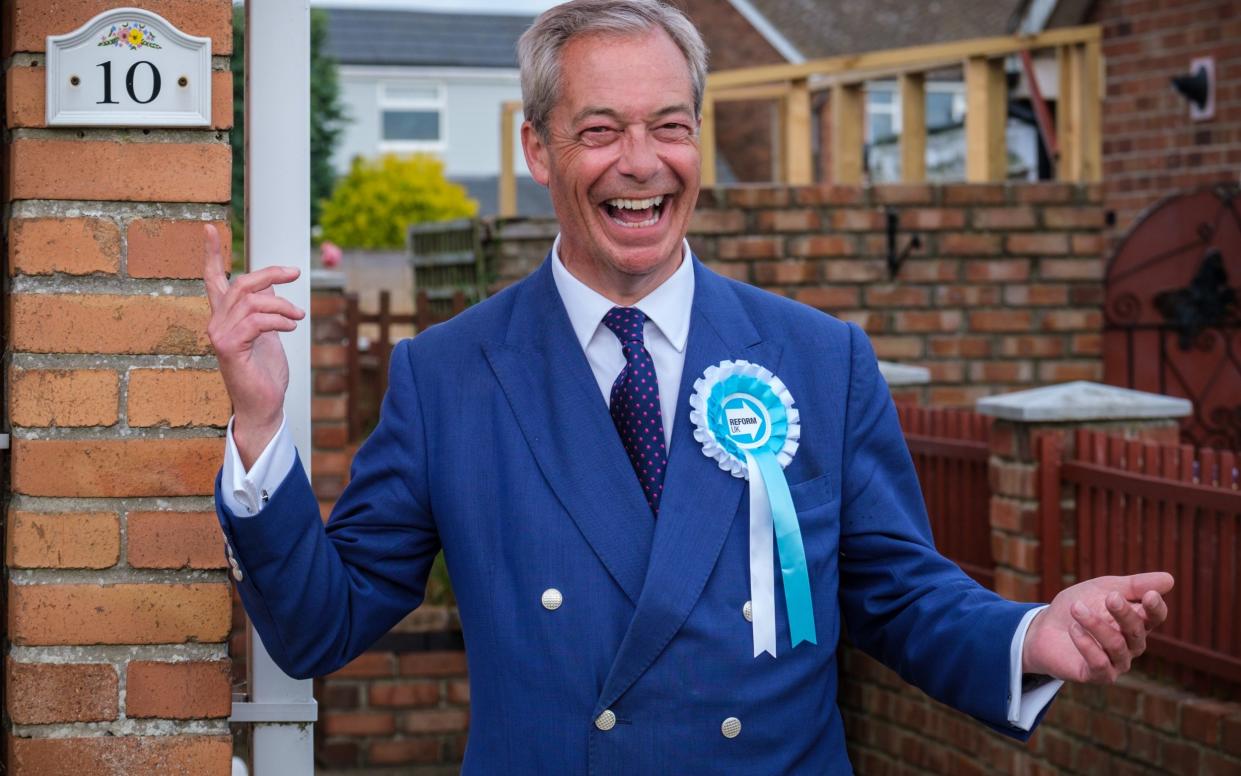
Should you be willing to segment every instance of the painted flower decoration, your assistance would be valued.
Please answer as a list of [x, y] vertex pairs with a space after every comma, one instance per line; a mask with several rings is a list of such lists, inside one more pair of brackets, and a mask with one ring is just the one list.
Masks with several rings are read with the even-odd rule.
[[138, 23], [123, 23], [119, 25], [114, 25], [100, 37], [97, 47], [120, 47], [135, 51], [143, 47], [155, 49], [163, 48], [156, 41], [156, 34], [149, 29], [146, 25]]

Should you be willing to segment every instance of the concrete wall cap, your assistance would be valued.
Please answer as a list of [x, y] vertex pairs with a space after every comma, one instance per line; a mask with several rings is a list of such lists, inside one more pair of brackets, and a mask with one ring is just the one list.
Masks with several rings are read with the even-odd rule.
[[882, 360], [878, 361], [879, 371], [888, 385], [898, 387], [916, 385], [925, 385], [931, 383], [930, 370], [924, 367], [900, 364]]
[[1076, 381], [1067, 383], [983, 398], [976, 403], [977, 412], [1003, 419], [1026, 422], [1097, 421], [1103, 420], [1177, 418], [1190, 415], [1193, 410], [1192, 403], [1184, 399], [1085, 381]]
[[322, 269], [311, 269], [311, 287], [315, 290], [342, 290], [346, 288], [346, 277], [345, 273], [337, 271]]

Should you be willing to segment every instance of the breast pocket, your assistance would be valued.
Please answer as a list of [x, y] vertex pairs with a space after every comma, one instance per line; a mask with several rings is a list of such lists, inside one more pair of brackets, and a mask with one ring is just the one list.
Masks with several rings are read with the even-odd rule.
[[797, 516], [809, 567], [815, 576], [835, 566], [835, 557], [839, 544], [839, 491], [834, 474], [828, 473], [789, 486]]

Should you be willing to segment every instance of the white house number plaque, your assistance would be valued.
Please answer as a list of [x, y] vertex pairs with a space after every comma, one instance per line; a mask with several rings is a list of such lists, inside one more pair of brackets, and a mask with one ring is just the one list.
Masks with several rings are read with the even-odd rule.
[[47, 122], [48, 126], [176, 127], [211, 126], [211, 39], [184, 34], [159, 15], [138, 8], [119, 8], [101, 13], [74, 32], [47, 37]]

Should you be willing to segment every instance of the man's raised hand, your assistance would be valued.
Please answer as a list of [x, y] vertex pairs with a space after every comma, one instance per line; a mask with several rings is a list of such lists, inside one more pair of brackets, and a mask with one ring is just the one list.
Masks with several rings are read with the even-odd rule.
[[213, 225], [205, 225], [204, 282], [212, 313], [206, 330], [217, 355], [221, 372], [234, 409], [233, 437], [244, 466], [248, 470], [279, 429], [283, 416], [283, 402], [289, 379], [288, 362], [277, 332], [292, 331], [306, 313], [287, 300], [275, 295], [273, 285], [293, 282], [299, 275], [297, 268], [274, 266], [243, 275], [230, 282], [224, 264], [219, 234]]

